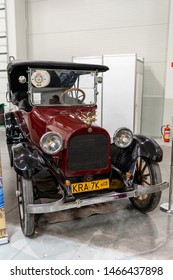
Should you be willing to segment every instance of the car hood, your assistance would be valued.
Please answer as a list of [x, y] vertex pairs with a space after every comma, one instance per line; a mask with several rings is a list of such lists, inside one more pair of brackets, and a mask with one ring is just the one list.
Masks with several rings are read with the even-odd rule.
[[63, 109], [63, 110], [51, 108], [48, 109], [44, 108], [34, 108], [30, 114], [30, 126], [32, 127], [31, 132], [32, 130], [32, 136], [31, 134], [32, 140], [36, 145], [40, 145], [39, 144], [40, 139], [44, 133], [51, 131], [57, 132], [61, 134], [63, 138], [64, 139], [65, 139], [69, 138], [72, 133], [74, 133], [80, 129], [87, 129], [92, 126], [99, 128], [97, 129], [102, 129], [97, 126], [97, 122], [95, 120], [95, 109], [97, 108], [91, 107], [93, 108], [88, 107], [90, 108], [86, 108], [83, 110], [78, 110], [80, 109], [75, 110]]

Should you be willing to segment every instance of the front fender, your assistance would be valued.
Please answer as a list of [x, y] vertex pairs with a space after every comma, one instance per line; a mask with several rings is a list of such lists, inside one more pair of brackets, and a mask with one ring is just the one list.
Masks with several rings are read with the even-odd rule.
[[25, 177], [31, 177], [36, 173], [40, 166], [38, 153], [37, 152], [36, 150], [29, 150], [28, 148], [24, 147], [22, 143], [20, 143], [12, 147], [13, 159], [14, 168], [17, 173]]
[[133, 156], [136, 158], [141, 157], [145, 157], [149, 158], [154, 161], [161, 162], [163, 157], [163, 153], [162, 149], [158, 143], [154, 140], [151, 138], [141, 135], [134, 135], [134, 139], [136, 142], [136, 146], [133, 152]]
[[112, 158], [112, 164], [116, 167], [120, 169], [121, 171], [125, 172], [129, 171], [132, 165], [136, 162], [139, 157], [145, 157], [151, 159], [152, 161], [161, 162], [163, 157], [163, 152], [161, 148], [156, 141], [155, 141], [151, 138], [141, 135], [134, 135], [134, 138], [132, 144], [128, 147], [124, 149], [116, 147], [115, 144], [111, 144]]

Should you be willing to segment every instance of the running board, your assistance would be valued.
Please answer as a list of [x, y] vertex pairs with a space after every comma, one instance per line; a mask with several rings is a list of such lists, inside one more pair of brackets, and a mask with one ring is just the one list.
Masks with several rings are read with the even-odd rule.
[[168, 182], [164, 182], [159, 184], [147, 186], [138, 185], [134, 184], [135, 189], [133, 191], [123, 192], [113, 192], [98, 196], [90, 198], [82, 199], [76, 199], [75, 201], [71, 202], [65, 202], [65, 199], [63, 198], [57, 201], [48, 203], [38, 204], [29, 204], [27, 207], [27, 213], [32, 214], [39, 214], [48, 213], [66, 210], [74, 208], [80, 208], [84, 206], [87, 206], [102, 203], [111, 202], [117, 200], [126, 199], [134, 197], [138, 197], [140, 195], [158, 192], [164, 190], [169, 187], [169, 183]]

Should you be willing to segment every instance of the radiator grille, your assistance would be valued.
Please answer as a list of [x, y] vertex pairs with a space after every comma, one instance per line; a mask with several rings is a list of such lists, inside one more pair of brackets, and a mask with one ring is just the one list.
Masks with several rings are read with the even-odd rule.
[[69, 152], [68, 150], [69, 156], [69, 170], [72, 171], [79, 171], [86, 170], [99, 169], [106, 168], [108, 165], [108, 148], [109, 142], [107, 137], [103, 134], [88, 134], [86, 135], [77, 135], [73, 138], [71, 140], [69, 144]]

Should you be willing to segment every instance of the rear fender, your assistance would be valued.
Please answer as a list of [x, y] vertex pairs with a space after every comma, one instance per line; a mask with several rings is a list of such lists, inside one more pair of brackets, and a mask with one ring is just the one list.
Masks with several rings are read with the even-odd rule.
[[29, 150], [28, 148], [24, 147], [22, 143], [20, 143], [12, 147], [13, 159], [13, 163], [15, 171], [20, 175], [24, 176], [26, 178], [32, 177], [33, 175], [37, 173], [38, 169], [41, 167], [38, 154], [36, 150]]

